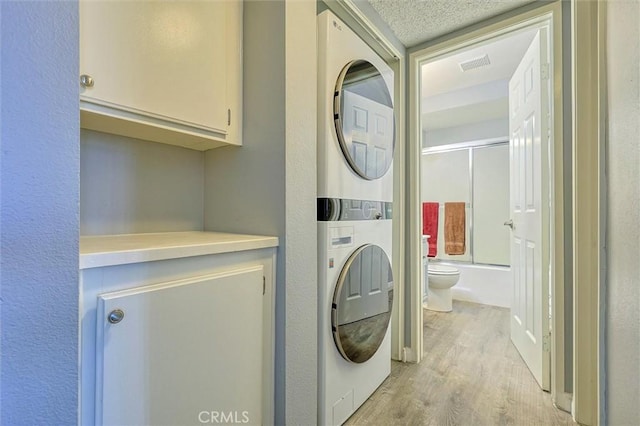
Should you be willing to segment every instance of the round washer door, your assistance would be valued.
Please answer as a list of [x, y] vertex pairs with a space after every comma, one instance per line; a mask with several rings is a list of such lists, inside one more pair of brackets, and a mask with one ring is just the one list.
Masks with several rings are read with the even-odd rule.
[[356, 363], [363, 363], [370, 359], [376, 352], [382, 343], [386, 334], [391, 315], [393, 299], [393, 279], [391, 265], [387, 255], [382, 248], [376, 245], [367, 244], [357, 248], [347, 261], [339, 277], [334, 293], [331, 318], [334, 341], [340, 354], [348, 361]]
[[341, 72], [337, 81], [334, 96], [334, 119], [336, 132], [342, 152], [351, 168], [361, 177], [368, 180], [378, 179], [386, 174], [392, 164], [395, 142], [395, 128], [392, 97], [381, 73], [374, 65], [365, 60], [355, 60], [346, 65]]

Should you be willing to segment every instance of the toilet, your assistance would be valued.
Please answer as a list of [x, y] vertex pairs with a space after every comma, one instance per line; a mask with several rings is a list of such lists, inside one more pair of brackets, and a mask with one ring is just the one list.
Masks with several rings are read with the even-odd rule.
[[452, 295], [451, 288], [458, 283], [460, 272], [457, 268], [448, 265], [432, 264], [428, 264], [428, 296], [426, 306], [427, 309], [441, 312], [448, 312], [452, 311]]

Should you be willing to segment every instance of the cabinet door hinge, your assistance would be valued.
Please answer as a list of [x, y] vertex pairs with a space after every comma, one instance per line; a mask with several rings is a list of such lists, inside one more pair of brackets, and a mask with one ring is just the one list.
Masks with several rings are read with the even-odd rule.
[[542, 341], [543, 351], [546, 352], [550, 352], [550, 334], [548, 334], [543, 336]]
[[227, 113], [228, 117], [227, 117], [228, 119], [228, 125], [232, 124], [231, 123], [231, 111], [232, 110], [228, 109], [228, 115]]
[[266, 291], [266, 278], [267, 277], [263, 276], [263, 295], [265, 295]]

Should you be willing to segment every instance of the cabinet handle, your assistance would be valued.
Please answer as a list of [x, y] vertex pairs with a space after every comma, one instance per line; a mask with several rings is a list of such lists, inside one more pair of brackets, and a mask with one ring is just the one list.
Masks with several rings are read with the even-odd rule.
[[92, 77], [88, 75], [84, 74], [80, 76], [80, 82], [81, 86], [86, 88], [89, 87], [93, 87], [94, 85], [94, 81]]
[[121, 322], [125, 315], [123, 310], [119, 309], [114, 309], [116, 310], [111, 311], [108, 316], [107, 318], [109, 322], [109, 323], [114, 324]]

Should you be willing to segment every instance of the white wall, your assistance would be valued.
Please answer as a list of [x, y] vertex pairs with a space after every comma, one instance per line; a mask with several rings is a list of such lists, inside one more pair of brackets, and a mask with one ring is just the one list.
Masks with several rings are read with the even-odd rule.
[[82, 235], [203, 230], [204, 210], [204, 156], [203, 152], [82, 129], [81, 134], [81, 173], [80, 186], [81, 192], [80, 229]]
[[606, 285], [607, 289], [606, 322], [606, 401], [607, 423], [611, 425], [625, 425], [640, 424], [640, 269], [638, 260], [640, 251], [640, 171], [640, 92], [639, 87], [640, 67], [640, 3], [634, 0], [609, 0], [607, 4], [606, 32], [608, 101], [608, 154], [606, 159], [608, 203], [606, 207], [607, 223], [607, 262]]
[[276, 295], [276, 424], [315, 424], [317, 419], [317, 313], [316, 148], [316, 8], [316, 2], [296, 2], [267, 1], [244, 3], [244, 107], [243, 146], [216, 149], [205, 153], [205, 229], [279, 236]]
[[1, 111], [1, 214], [0, 281], [2, 294], [1, 341], [1, 380], [0, 403], [2, 407], [0, 425], [77, 424], [78, 372], [78, 270], [79, 190], [78, 21], [77, 2], [15, 2], [1, 1], [0, 5]]
[[508, 141], [509, 129], [508, 118], [499, 118], [480, 122], [445, 128], [435, 129], [423, 133], [423, 147], [429, 147], [447, 145], [480, 140], [502, 138]]

